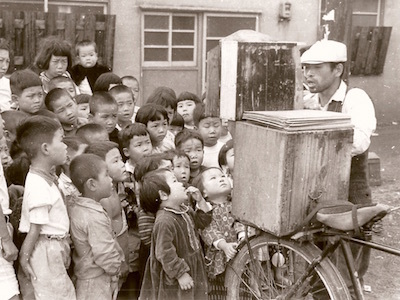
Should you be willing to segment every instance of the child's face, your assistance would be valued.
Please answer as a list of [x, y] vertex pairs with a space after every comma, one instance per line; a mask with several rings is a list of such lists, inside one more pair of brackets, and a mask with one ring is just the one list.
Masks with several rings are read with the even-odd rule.
[[173, 159], [173, 171], [175, 175], [178, 180], [179, 181], [183, 183], [188, 183], [188, 182], [190, 178], [190, 162], [188, 158], [184, 156], [175, 156]]
[[185, 187], [184, 187], [183, 183], [179, 182], [176, 177], [172, 172], [168, 171], [166, 171], [164, 175], [166, 182], [168, 185], [170, 189], [170, 194], [167, 201], [169, 202], [166, 206], [171, 205], [172, 207], [177, 206], [185, 202], [188, 198]]
[[63, 75], [66, 71], [68, 66], [68, 57], [66, 56], [56, 56], [52, 55], [49, 62], [49, 66], [47, 70], [45, 72], [47, 76], [51, 79], [55, 77]]
[[67, 147], [65, 143], [63, 141], [63, 131], [61, 128], [55, 132], [51, 143], [49, 143], [47, 149], [49, 158], [52, 160], [53, 165], [57, 166], [60, 165], [64, 165], [67, 159]]
[[96, 181], [97, 185], [96, 195], [99, 199], [106, 198], [110, 197], [112, 192], [113, 187], [112, 178], [109, 176], [106, 163], [101, 162], [100, 171], [98, 177], [99, 178], [93, 179]]
[[129, 147], [127, 150], [125, 147], [124, 151], [125, 155], [131, 159], [133, 163], [137, 163], [143, 156], [151, 153], [152, 151], [152, 144], [150, 138], [151, 137], [147, 134], [145, 135], [135, 136], [130, 140]]
[[89, 103], [80, 103], [82, 104], [78, 104], [78, 117], [87, 119], [89, 118], [90, 110]]
[[171, 125], [170, 124], [169, 129], [175, 136], [184, 129], [181, 126]]
[[138, 81], [129, 79], [123, 79], [122, 81], [123, 85], [124, 85], [130, 88], [132, 92], [133, 96], [135, 102], [138, 102], [137, 101], [139, 97], [139, 92], [140, 90]]
[[0, 49], [0, 78], [2, 78], [6, 73], [9, 67], [10, 59], [9, 51], [5, 49]]
[[93, 45], [86, 45], [88, 46], [83, 46], [79, 48], [79, 53], [78, 58], [79, 64], [83, 66], [85, 68], [90, 68], [94, 66], [97, 62], [98, 58], [98, 56]]
[[125, 165], [123, 161], [120, 153], [118, 149], [117, 148], [113, 148], [106, 154], [105, 161], [107, 166], [108, 172], [110, 176], [114, 182], [122, 182], [127, 181], [129, 177], [127, 171], [126, 173]]
[[0, 156], [3, 167], [5, 169], [12, 163], [12, 159], [9, 153], [9, 147], [8, 149], [6, 138], [3, 136], [0, 140]]
[[77, 105], [73, 99], [69, 94], [63, 94], [56, 100], [51, 103], [53, 110], [53, 111], [57, 116], [61, 124], [74, 125], [76, 125], [78, 112]]
[[110, 105], [107, 104], [103, 105], [99, 105], [97, 109], [97, 112], [94, 114], [92, 119], [94, 124], [95, 123], [104, 126], [109, 134], [115, 129], [117, 122], [118, 109], [117, 105]]
[[209, 117], [202, 119], [199, 123], [198, 127], [198, 131], [202, 137], [204, 142], [204, 145], [209, 147], [212, 146], [216, 145], [221, 134], [221, 122], [220, 118], [214, 117]]
[[179, 149], [189, 156], [190, 160], [190, 169], [192, 170], [196, 170], [200, 168], [203, 161], [203, 154], [204, 156], [203, 146], [200, 140], [199, 140], [195, 138], [191, 138], [193, 139], [189, 139], [181, 144]]
[[193, 125], [193, 112], [196, 106], [195, 101], [191, 100], [184, 100], [177, 103], [177, 113], [179, 113], [183, 118], [186, 125]]
[[231, 186], [229, 181], [225, 174], [220, 169], [216, 168], [211, 168], [211, 169], [204, 171], [202, 175], [202, 180], [204, 189], [203, 194], [208, 200], [212, 200], [212, 199], [220, 196], [229, 195], [231, 191]]
[[234, 168], [234, 148], [229, 149], [226, 153], [226, 159], [227, 165], [231, 173], [233, 172]]
[[147, 124], [147, 129], [150, 135], [151, 140], [154, 146], [157, 146], [161, 144], [167, 133], [168, 126], [167, 121], [168, 120], [165, 120], [163, 116], [161, 116], [160, 120], [154, 121], [149, 121]]
[[18, 103], [19, 107], [20, 110], [29, 114], [33, 114], [37, 113], [40, 109], [42, 109], [44, 101], [44, 95], [43, 91], [42, 86], [33, 86], [35, 87], [30, 87], [23, 90], [20, 96], [16, 99]]
[[60, 82], [59, 82], [55, 85], [58, 89], [59, 88], [66, 90], [71, 96], [73, 99], [76, 95], [76, 92], [75, 87], [72, 81], [68, 80], [70, 81]]
[[132, 94], [127, 92], [123, 92], [123, 93], [116, 94], [114, 97], [118, 105], [118, 122], [121, 124], [131, 123], [135, 105]]

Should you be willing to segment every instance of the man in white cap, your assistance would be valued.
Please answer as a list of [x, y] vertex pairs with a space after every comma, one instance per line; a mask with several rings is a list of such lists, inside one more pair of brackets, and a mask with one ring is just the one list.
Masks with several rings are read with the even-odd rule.
[[[347, 60], [347, 48], [345, 44], [330, 40], [323, 40], [317, 42], [301, 55], [301, 60], [307, 85], [311, 93], [304, 97], [304, 107], [307, 109], [316, 109], [330, 111], [341, 112], [350, 115], [352, 124], [354, 125], [354, 131], [352, 151], [352, 158], [349, 189], [349, 201], [355, 204], [367, 204], [372, 203], [367, 171], [368, 163], [368, 150], [371, 141], [370, 139], [371, 135], [376, 128], [375, 110], [371, 100], [367, 93], [361, 89], [357, 88], [349, 89], [346, 84], [342, 79], [345, 64]], [[369, 248], [352, 245], [353, 254], [357, 254], [353, 258], [360, 257], [356, 262], [356, 267], [362, 286], [363, 284], [363, 277], [368, 269], [370, 253]], [[347, 269], [340, 273], [346, 278], [346, 281], [351, 285]], [[340, 263], [338, 268], [342, 271], [343, 267]], [[360, 251], [361, 255], [357, 255]]]

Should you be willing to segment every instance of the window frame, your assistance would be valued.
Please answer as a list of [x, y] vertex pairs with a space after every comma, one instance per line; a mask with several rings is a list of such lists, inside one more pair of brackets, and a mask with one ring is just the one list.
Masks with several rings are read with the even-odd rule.
[[[198, 49], [198, 14], [196, 13], [174, 12], [175, 11], [168, 12], [144, 11], [141, 16], [141, 37], [142, 43], [141, 47], [142, 67], [158, 67], [162, 68], [169, 67], [196, 67], [197, 63]], [[145, 29], [145, 15], [156, 16], [169, 16], [169, 21], [168, 30], [162, 29]], [[151, 46], [147, 46], [144, 44], [146, 32], [168, 32], [168, 46], [157, 45]], [[168, 50], [168, 61], [145, 61], [145, 48], [165, 49], [166, 47]], [[174, 16], [190, 17], [194, 17], [194, 30], [172, 29], [172, 21]], [[194, 37], [193, 46], [186, 45], [182, 45], [176, 46], [172, 45], [172, 36], [173, 32], [193, 33]], [[185, 49], [193, 49], [193, 61], [172, 61], [172, 51], [174, 48]]]
[[354, 11], [354, 6], [353, 9], [352, 15], [355, 16], [376, 16], [376, 22], [375, 26], [380, 26], [381, 22], [381, 18], [383, 6], [382, 0], [376, 0], [378, 3], [377, 7], [377, 11], [375, 12], [356, 11]]

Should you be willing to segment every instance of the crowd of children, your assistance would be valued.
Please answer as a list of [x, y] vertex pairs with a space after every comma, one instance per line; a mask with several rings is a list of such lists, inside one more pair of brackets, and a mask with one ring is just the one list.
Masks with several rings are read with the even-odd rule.
[[[218, 116], [206, 113], [203, 101], [193, 93], [184, 92], [177, 97], [171, 88], [157, 87], [140, 108], [136, 106], [139, 95], [139, 81], [133, 76], [118, 77], [109, 67], [98, 64], [97, 48], [95, 42], [85, 41], [77, 43], [74, 56], [68, 42], [52, 37], [45, 40], [35, 60], [34, 70], [29, 69], [12, 72], [9, 82], [3, 80], [10, 50], [5, 40], [0, 39], [0, 109], [0, 149], [1, 157], [0, 174], [1, 212], [6, 217], [0, 216], [0, 245], [3, 253], [0, 257], [0, 299], [138, 299], [199, 299], [224, 299], [225, 295], [213, 287], [222, 283], [227, 262], [235, 256], [237, 243], [243, 235], [244, 227], [233, 219], [230, 213], [234, 154], [232, 137]], [[9, 83], [9, 90], [1, 88]]]

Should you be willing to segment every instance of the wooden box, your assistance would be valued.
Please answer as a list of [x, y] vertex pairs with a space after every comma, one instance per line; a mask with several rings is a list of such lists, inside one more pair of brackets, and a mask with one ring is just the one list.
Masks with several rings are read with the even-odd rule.
[[306, 131], [288, 131], [270, 128], [242, 121], [236, 122], [235, 145], [234, 143], [235, 156], [233, 202], [232, 213], [236, 218], [253, 224], [257, 227], [278, 236], [286, 235], [295, 229], [304, 219], [317, 202], [329, 202], [335, 200], [347, 201], [351, 159], [351, 151], [353, 131], [352, 127], [345, 127], [341, 129], [326, 129]]
[[222, 118], [234, 121], [241, 120], [244, 111], [289, 110], [301, 108], [302, 95], [303, 89], [299, 50], [296, 42], [284, 42], [274, 41], [268, 36], [251, 30], [241, 30], [221, 40], [219, 46], [212, 49], [207, 53], [207, 91], [206, 112], [218, 115]]

